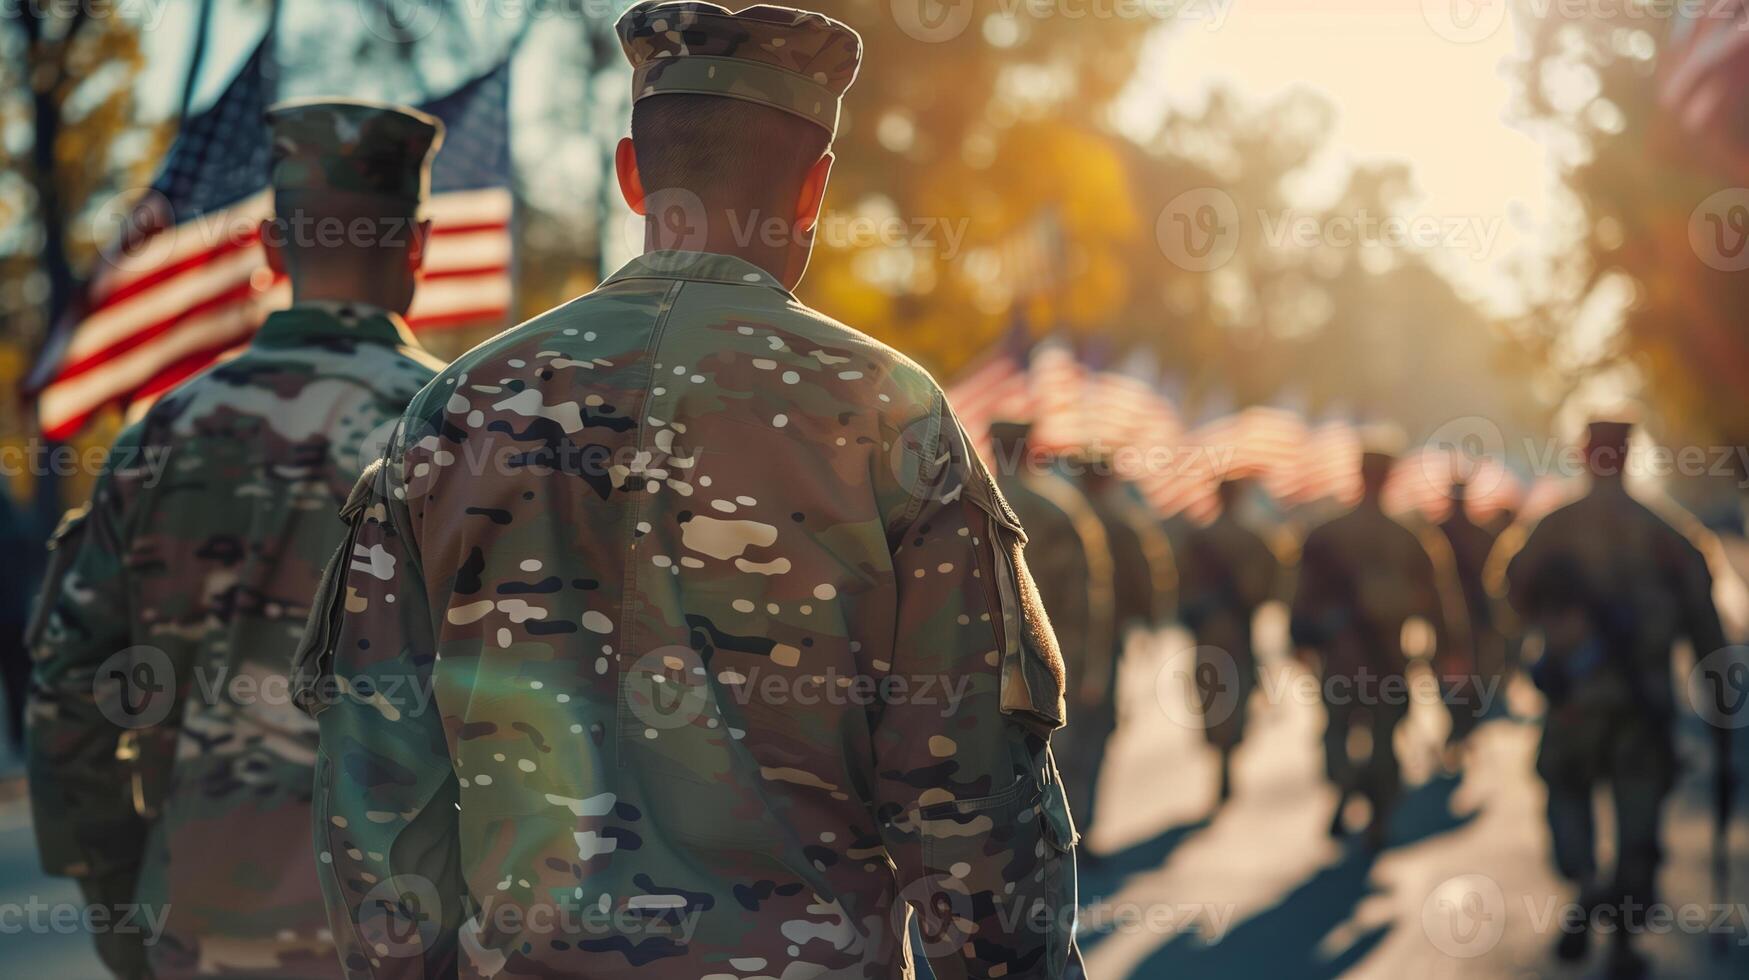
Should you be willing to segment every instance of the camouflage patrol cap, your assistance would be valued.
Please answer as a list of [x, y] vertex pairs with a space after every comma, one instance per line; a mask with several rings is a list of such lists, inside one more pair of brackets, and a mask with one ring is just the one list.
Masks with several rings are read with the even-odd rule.
[[442, 141], [443, 125], [437, 118], [404, 106], [351, 100], [313, 99], [278, 103], [265, 112], [272, 139], [271, 185], [276, 192], [292, 190], [349, 192], [418, 204], [427, 194], [429, 163]]
[[736, 12], [699, 0], [644, 0], [628, 9], [616, 23], [623, 50], [633, 68], [633, 101], [665, 93], [713, 95], [744, 100], [773, 107], [835, 132], [841, 97], [853, 81], [861, 61], [861, 37], [847, 25], [819, 13], [774, 5], [753, 5]]

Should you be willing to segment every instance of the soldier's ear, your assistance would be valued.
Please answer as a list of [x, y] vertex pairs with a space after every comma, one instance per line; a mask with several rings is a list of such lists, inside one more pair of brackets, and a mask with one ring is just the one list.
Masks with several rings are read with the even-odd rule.
[[616, 146], [615, 161], [616, 171], [622, 195], [632, 211], [639, 215], [645, 215], [645, 191], [638, 168], [635, 149], [630, 137], [623, 137]]
[[257, 231], [269, 269], [276, 276], [287, 275], [285, 259], [282, 249], [283, 245], [275, 218], [268, 218], [261, 221]]
[[812, 230], [816, 223], [821, 210], [833, 159], [832, 153], [828, 151], [810, 167], [803, 179], [796, 206], [796, 223], [799, 231], [804, 232]]
[[410, 273], [416, 275], [422, 268], [425, 262], [431, 228], [431, 220], [425, 219], [413, 223], [407, 251], [408, 268]]

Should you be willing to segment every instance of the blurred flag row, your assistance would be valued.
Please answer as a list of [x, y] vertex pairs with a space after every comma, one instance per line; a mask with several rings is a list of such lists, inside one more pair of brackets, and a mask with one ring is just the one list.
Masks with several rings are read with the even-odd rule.
[[[1031, 346], [1017, 329], [1001, 345], [985, 353], [948, 390], [949, 399], [973, 443], [993, 466], [987, 431], [995, 421], [1031, 422], [1033, 447], [1048, 454], [1094, 453], [1108, 458], [1162, 516], [1207, 521], [1219, 510], [1215, 490], [1224, 479], [1251, 479], [1283, 510], [1326, 502], [1350, 505], [1360, 496], [1359, 464], [1368, 426], [1357, 420], [1310, 420], [1301, 412], [1276, 406], [1250, 406], [1190, 426], [1148, 364], [1139, 362], [1116, 368], [1091, 367], [1064, 342], [1049, 340]], [[1482, 521], [1507, 510], [1533, 517], [1557, 506], [1570, 492], [1565, 481], [1553, 478], [1528, 479], [1512, 472], [1498, 454], [1463, 453], [1446, 446], [1424, 445], [1402, 452], [1384, 493], [1386, 510], [1438, 520], [1449, 512], [1453, 482], [1465, 482], [1470, 515]]]
[[[68, 439], [105, 406], [118, 405], [135, 410], [248, 341], [268, 313], [290, 304], [289, 284], [267, 267], [257, 228], [271, 213], [269, 139], [264, 116], [272, 94], [272, 33], [268, 34], [212, 106], [185, 120], [151, 188], [129, 204], [118, 238], [107, 248], [77, 307], [57, 325], [25, 387], [37, 396], [38, 424], [48, 439]], [[508, 60], [421, 108], [445, 122], [447, 135], [432, 165], [431, 196], [425, 209], [433, 229], [419, 292], [406, 320], [416, 332], [502, 322], [511, 308], [512, 197], [509, 189]]]

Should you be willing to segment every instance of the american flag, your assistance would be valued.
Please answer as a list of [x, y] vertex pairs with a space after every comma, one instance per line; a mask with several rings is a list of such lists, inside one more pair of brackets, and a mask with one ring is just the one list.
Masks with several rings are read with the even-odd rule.
[[1006, 338], [988, 351], [946, 389], [947, 398], [972, 444], [989, 461], [988, 429], [992, 422], [1004, 420], [1023, 420], [1032, 418], [1031, 393], [1028, 350], [1030, 343], [1024, 322], [1017, 317], [1009, 329]]
[[[215, 104], [185, 122], [148, 194], [135, 207], [88, 285], [78, 316], [50, 342], [31, 377], [41, 430], [49, 439], [68, 439], [107, 404], [145, 404], [250, 338], [268, 312], [289, 304], [289, 284], [269, 270], [259, 243], [258, 225], [273, 209], [268, 183], [270, 145], [264, 114], [270, 100], [271, 34], [262, 41]], [[502, 320], [510, 309], [512, 197], [508, 189], [508, 62], [502, 64], [422, 108], [446, 122], [446, 139], [434, 162], [427, 212], [433, 227], [421, 286], [407, 320], [418, 331]]]
[[1697, 134], [1711, 134], [1728, 129], [1733, 110], [1741, 102], [1743, 85], [1749, 77], [1749, 4], [1742, 0], [1718, 0], [1701, 7], [1678, 11], [1660, 59], [1659, 99], [1663, 107], [1674, 115], [1686, 129]]

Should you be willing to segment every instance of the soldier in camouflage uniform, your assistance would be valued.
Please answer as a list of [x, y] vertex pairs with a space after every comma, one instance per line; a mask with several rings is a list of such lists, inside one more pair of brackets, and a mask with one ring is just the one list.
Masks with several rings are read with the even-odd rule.
[[1222, 510], [1212, 523], [1189, 531], [1184, 548], [1182, 619], [1195, 636], [1198, 652], [1196, 679], [1204, 713], [1204, 732], [1210, 744], [1220, 753], [1218, 799], [1224, 803], [1232, 794], [1231, 760], [1245, 730], [1249, 700], [1259, 678], [1253, 644], [1253, 623], [1257, 609], [1277, 591], [1282, 577], [1279, 559], [1262, 537], [1239, 521], [1237, 510], [1246, 482], [1240, 479], [1227, 479], [1216, 488]]
[[[1383, 512], [1382, 492], [1395, 462], [1395, 453], [1376, 447], [1361, 454], [1362, 500], [1356, 508], [1310, 532], [1303, 546], [1290, 623], [1295, 646], [1319, 654], [1327, 722], [1324, 741], [1327, 775], [1340, 793], [1329, 829], [1333, 837], [1344, 833], [1344, 812], [1349, 799], [1357, 793], [1369, 802], [1371, 813], [1366, 842], [1376, 849], [1384, 845], [1390, 812], [1400, 789], [1400, 770], [1392, 736], [1408, 709], [1407, 659], [1402, 646], [1403, 624], [1417, 616], [1433, 627], [1437, 651], [1453, 648], [1454, 602], [1424, 539]], [[1365, 759], [1353, 759], [1349, 742], [1357, 730], [1366, 736]]]
[[1075, 815], [1084, 827], [1091, 827], [1098, 794], [1098, 778], [1106, 749], [1118, 725], [1118, 683], [1123, 654], [1132, 637], [1146, 636], [1170, 612], [1177, 575], [1169, 539], [1161, 523], [1137, 495], [1133, 485], [1116, 473], [1114, 460], [1109, 454], [1087, 453], [1070, 460], [1079, 488], [1102, 527], [1111, 559], [1113, 624], [1108, 668], [1104, 672], [1104, 688], [1087, 704], [1074, 711], [1073, 741], [1083, 753], [1080, 764], [1088, 781], [1084, 805], [1072, 800]]
[[1474, 667], [1471, 681], [1455, 687], [1447, 680], [1445, 700], [1452, 721], [1448, 744], [1453, 748], [1460, 748], [1489, 706], [1483, 699], [1484, 691], [1496, 691], [1503, 675], [1504, 639], [1493, 614], [1493, 602], [1485, 586], [1485, 569], [1498, 533], [1477, 523], [1469, 512], [1467, 483], [1458, 480], [1449, 488], [1450, 510], [1438, 526], [1451, 558], [1453, 574], [1463, 599], [1471, 649], [1460, 665]]
[[[616, 157], [622, 191], [647, 221], [647, 251], [584, 296], [516, 327], [463, 356], [413, 401], [382, 462], [362, 479], [342, 512], [352, 531], [329, 571], [299, 661], [298, 696], [322, 726], [316, 829], [323, 884], [350, 977], [907, 976], [913, 954], [928, 955], [938, 976], [1063, 976], [1073, 957], [1074, 833], [1048, 743], [1064, 719], [1062, 660], [1020, 553], [1025, 537], [931, 377], [908, 359], [795, 300], [824, 186], [837, 107], [860, 62], [860, 38], [836, 20], [787, 8], [660, 2], [631, 7], [617, 27], [636, 74], [631, 136]], [[923, 912], [923, 950], [905, 947], [911, 908]], [[741, 237], [750, 220], [779, 234]]]
[[[68, 516], [54, 539], [51, 568], [29, 636], [35, 662], [29, 762], [35, 825], [45, 870], [77, 878], [89, 902], [166, 913], [164, 934], [148, 945], [139, 933], [107, 931], [97, 937], [102, 958], [120, 976], [322, 978], [340, 976], [308, 832], [317, 728], [289, 702], [289, 669], [324, 562], [342, 537], [331, 516], [409, 400], [439, 367], [416, 346], [400, 317], [411, 300], [426, 230], [415, 218], [439, 124], [423, 114], [365, 103], [310, 103], [270, 109], [277, 218], [262, 225], [271, 265], [290, 274], [294, 305], [269, 316], [246, 349], [172, 390], [120, 435], [87, 507]], [[325, 226], [374, 229], [370, 239], [312, 245], [308, 238]]]
[[[1536, 768], [1548, 785], [1548, 816], [1557, 868], [1578, 886], [1583, 909], [1603, 908], [1627, 919], [1616, 923], [1608, 971], [1613, 978], [1643, 975], [1646, 965], [1629, 945], [1647, 906], [1656, 902], [1660, 811], [1677, 772], [1672, 733], [1676, 701], [1672, 685], [1672, 644], [1686, 637], [1700, 658], [1724, 646], [1707, 559], [1688, 534], [1679, 531], [1628, 494], [1623, 479], [1631, 423], [1606, 418], [1590, 425], [1586, 453], [1592, 484], [1586, 496], [1544, 517], [1513, 554], [1510, 538], [1498, 545], [1512, 555], [1506, 566], [1507, 594], [1514, 608], [1544, 637], [1544, 651], [1530, 671], [1549, 701]], [[1599, 781], [1610, 783], [1618, 840], [1613, 880], [1598, 876], [1592, 795]], [[1586, 955], [1590, 914], [1581, 921], [1563, 923], [1556, 953], [1574, 961]]]
[[1114, 716], [1108, 721], [1104, 712], [1115, 677], [1116, 596], [1114, 564], [1104, 525], [1086, 497], [1030, 441], [1031, 424], [1001, 420], [990, 427], [990, 438], [998, 472], [997, 483], [1032, 538], [1027, 553], [1046, 610], [1055, 624], [1067, 668], [1070, 725], [1061, 735], [1057, 752], [1065, 775], [1069, 803], [1082, 827], [1090, 827], [1097, 773]]

